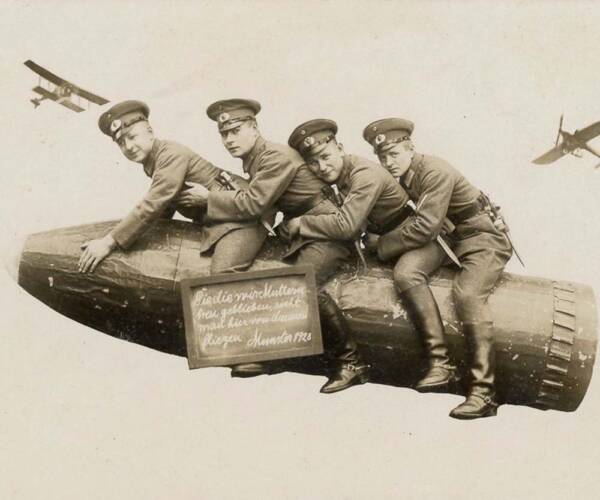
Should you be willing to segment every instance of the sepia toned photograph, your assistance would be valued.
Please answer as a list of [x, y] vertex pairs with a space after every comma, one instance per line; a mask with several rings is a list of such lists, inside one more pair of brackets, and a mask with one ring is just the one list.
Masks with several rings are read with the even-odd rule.
[[4, 150], [0, 252], [2, 315], [0, 446], [0, 498], [15, 499], [526, 499], [592, 499], [598, 489], [600, 388], [594, 373], [597, 353], [600, 234], [600, 92], [597, 81], [600, 7], [589, 1], [321, 1], [13, 1], [3, 3], [1, 121]]

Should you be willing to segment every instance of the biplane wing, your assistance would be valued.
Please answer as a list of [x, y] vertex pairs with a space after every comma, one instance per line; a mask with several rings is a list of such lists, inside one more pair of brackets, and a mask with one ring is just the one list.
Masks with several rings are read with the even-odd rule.
[[553, 162], [563, 157], [566, 153], [563, 148], [564, 148], [564, 144], [559, 144], [545, 153], [539, 157], [533, 160], [533, 163], [538, 164], [548, 164]]
[[105, 104], [109, 102], [108, 100], [83, 89], [79, 88], [78, 86], [70, 84], [72, 89], [72, 92], [89, 101], [96, 104], [101, 105]]
[[56, 102], [76, 112], [81, 112], [85, 109], [77, 105], [71, 101], [67, 98], [62, 98], [55, 94], [40, 86], [36, 86], [32, 90], [41, 95], [45, 98]]
[[43, 78], [58, 86], [70, 83], [65, 80], [61, 78], [42, 67], [30, 60], [23, 63], [32, 70]]
[[40, 66], [31, 60], [26, 60], [24, 64], [43, 78], [58, 86], [68, 86], [72, 92], [87, 100], [96, 104], [101, 105], [108, 103], [108, 100], [83, 89], [60, 77]]
[[595, 123], [575, 132], [574, 134], [575, 138], [585, 143], [586, 142], [594, 138], [600, 134], [600, 121]]

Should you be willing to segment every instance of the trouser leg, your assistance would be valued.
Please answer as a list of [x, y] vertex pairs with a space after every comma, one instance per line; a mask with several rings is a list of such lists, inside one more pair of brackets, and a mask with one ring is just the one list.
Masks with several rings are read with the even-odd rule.
[[312, 265], [315, 271], [316, 283], [318, 291], [318, 303], [325, 349], [328, 355], [343, 361], [345, 357], [354, 355], [356, 347], [347, 352], [343, 345], [356, 345], [341, 311], [335, 302], [324, 289], [330, 278], [343, 263], [348, 260], [351, 254], [347, 244], [331, 240], [319, 240], [310, 243], [301, 248], [298, 252], [295, 263], [297, 265]]
[[450, 413], [453, 418], [469, 419], [495, 415], [498, 407], [495, 397], [495, 354], [493, 336], [493, 324], [489, 310], [488, 299], [504, 268], [506, 261], [506, 254], [490, 249], [485, 249], [470, 254], [462, 261], [463, 267], [455, 279], [454, 293], [458, 317], [462, 324], [467, 343], [470, 369], [470, 381], [467, 399]]
[[435, 241], [416, 249], [405, 253], [398, 260], [394, 268], [394, 283], [411, 321], [423, 341], [428, 358], [429, 368], [424, 377], [414, 387], [421, 392], [426, 392], [446, 390], [455, 378], [455, 370], [449, 360], [442, 321], [438, 306], [432, 293], [427, 283], [428, 276], [440, 266], [445, 261], [445, 254], [442, 248]]
[[239, 272], [247, 270], [252, 264], [256, 256], [259, 252], [266, 238], [267, 233], [264, 227], [260, 223], [252, 226], [237, 229], [233, 230], [221, 237], [215, 245], [214, 251], [211, 260], [211, 266], [210, 270], [211, 274], [216, 274], [232, 272]]
[[322, 393], [331, 393], [340, 391], [357, 384], [366, 382], [368, 378], [368, 365], [363, 363], [354, 337], [341, 311], [336, 303], [324, 289], [324, 285], [344, 261], [348, 260], [351, 254], [347, 244], [328, 240], [312, 242], [300, 249], [295, 264], [310, 264], [314, 266], [318, 290], [318, 304], [326, 353], [334, 366], [333, 374], [321, 389]]
[[[211, 274], [239, 272], [247, 270], [252, 264], [263, 244], [267, 233], [262, 225], [258, 224], [252, 226], [236, 229], [226, 234], [216, 243], [211, 260]], [[269, 365], [264, 363], [244, 363], [232, 367], [231, 376], [246, 378], [269, 373]]]
[[341, 311], [335, 302], [327, 292], [319, 292], [318, 299], [319, 311], [321, 319], [322, 331], [327, 332], [325, 335], [325, 349], [332, 359], [342, 362], [356, 362], [359, 358], [357, 344]]
[[495, 353], [492, 333], [493, 325], [490, 321], [480, 323], [463, 323], [463, 329], [467, 338], [468, 348], [470, 356], [470, 370], [471, 376], [470, 393], [479, 395], [484, 397], [487, 396], [493, 397], [495, 393], [494, 385], [495, 379]]
[[455, 367], [450, 362], [441, 315], [434, 297], [428, 285], [424, 284], [407, 289], [402, 295], [402, 299], [408, 314], [416, 329], [421, 336], [428, 356], [429, 367], [427, 373], [415, 384], [415, 389], [422, 392], [445, 391], [455, 381], [456, 377]]

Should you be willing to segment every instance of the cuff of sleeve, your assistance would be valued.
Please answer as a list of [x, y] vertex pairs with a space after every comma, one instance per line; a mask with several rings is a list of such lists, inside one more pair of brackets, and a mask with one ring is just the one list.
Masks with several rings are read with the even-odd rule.
[[110, 233], [112, 237], [120, 248], [125, 249], [129, 248], [143, 231], [146, 225], [139, 219], [135, 218], [136, 219], [125, 219], [118, 224]]

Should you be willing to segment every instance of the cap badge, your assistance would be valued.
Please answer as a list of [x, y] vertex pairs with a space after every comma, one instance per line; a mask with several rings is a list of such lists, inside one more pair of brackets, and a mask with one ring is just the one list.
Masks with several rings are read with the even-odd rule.
[[227, 113], [221, 113], [218, 118], [219, 122], [223, 123], [229, 120], [230, 119], [230, 115]]
[[315, 140], [314, 137], [310, 136], [304, 139], [304, 145], [308, 147], [312, 146], [315, 144]]
[[306, 135], [306, 132], [303, 128], [300, 132], [301, 135]]
[[375, 138], [375, 144], [378, 145], [382, 144], [386, 139], [386, 136], [383, 134], [378, 134]]
[[121, 120], [117, 119], [112, 121], [110, 128], [113, 133], [117, 131], [120, 127], [121, 129], [122, 124]]

